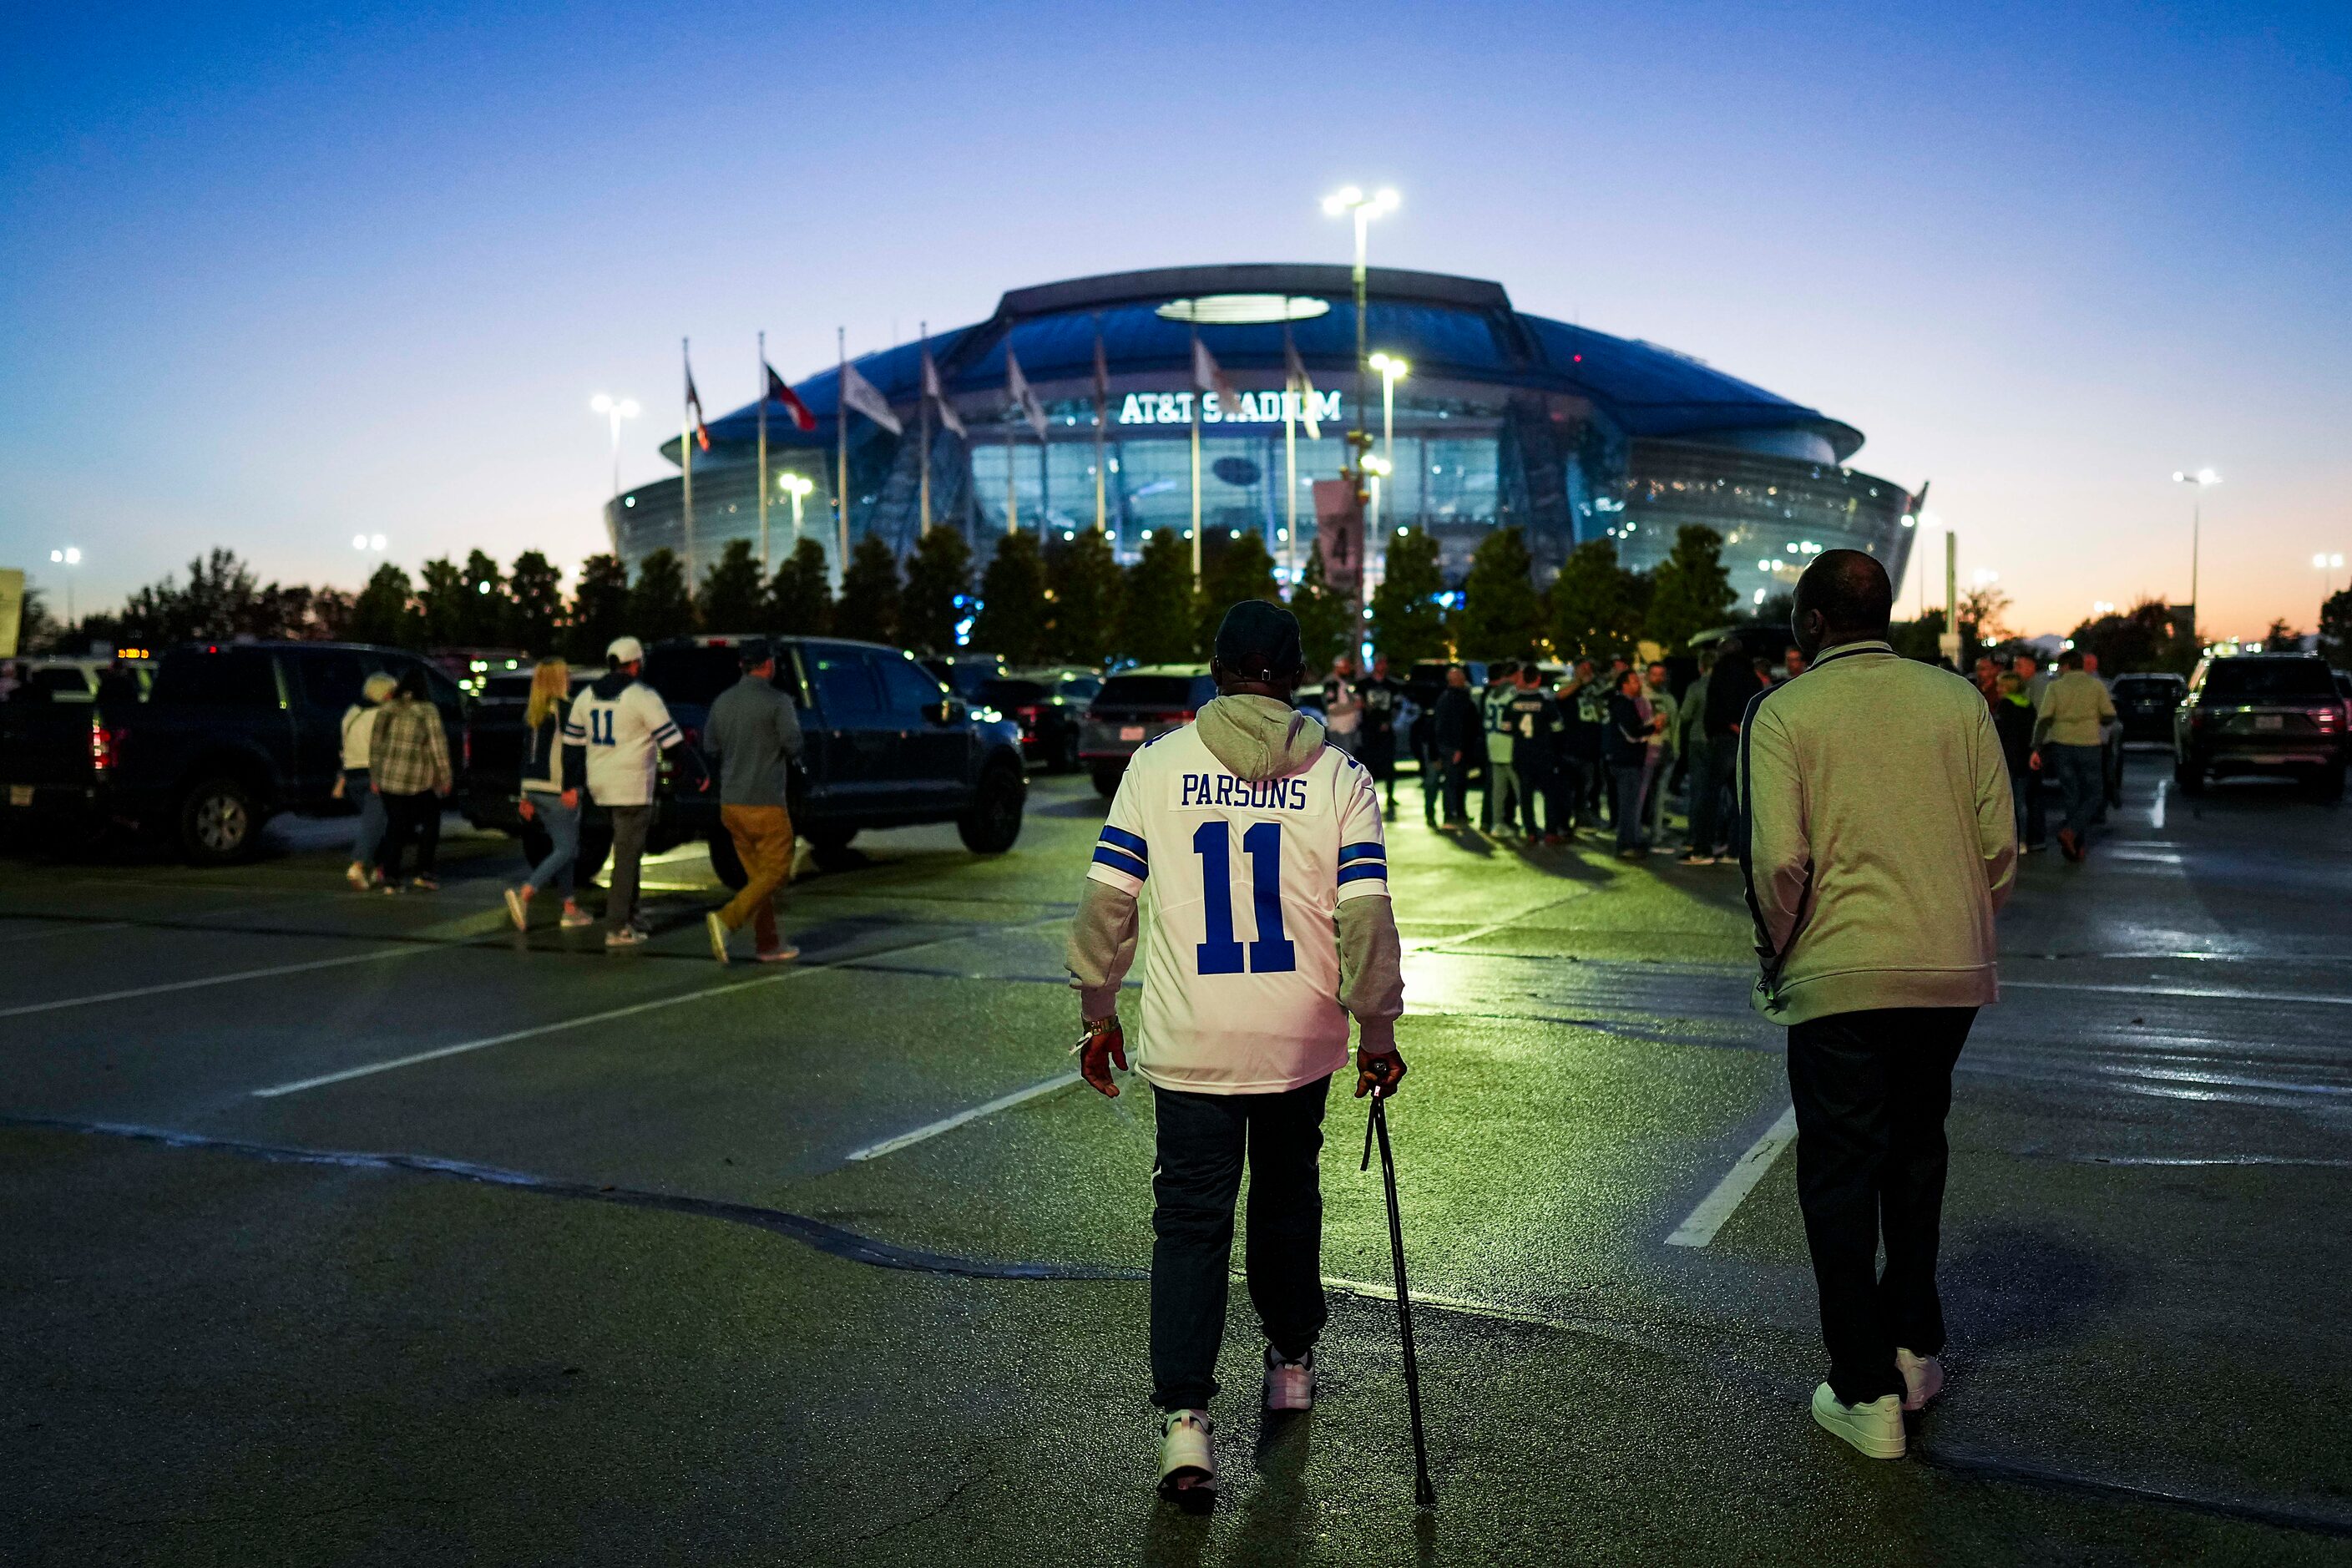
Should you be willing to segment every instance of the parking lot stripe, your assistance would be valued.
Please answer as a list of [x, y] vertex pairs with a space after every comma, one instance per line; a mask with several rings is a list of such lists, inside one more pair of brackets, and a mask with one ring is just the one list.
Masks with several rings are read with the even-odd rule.
[[876, 958], [909, 953], [993, 933], [1056, 922], [1068, 918], [1059, 914], [1034, 921], [954, 933], [875, 952], [856, 953], [820, 963], [796, 964], [778, 973], [707, 988], [447, 1046], [249, 1091], [252, 1098], [278, 1098], [507, 1044], [789, 981], [804, 974], [849, 966]]
[[145, 986], [0, 1009], [0, 1019], [273, 977], [413, 954], [433, 949], [422, 945], [389, 949]]
[[2004, 989], [2040, 990], [2143, 996], [2166, 996], [2206, 1000], [2248, 1001], [2352, 1006], [2352, 995], [2259, 991], [2221, 988], [2013, 980], [2002, 980]]
[[1791, 1105], [1753, 1145], [1748, 1150], [1667, 1239], [1667, 1246], [1705, 1247], [1770, 1168], [1782, 1150], [1796, 1140], [1797, 1131], [1794, 1110]]
[[927, 1140], [982, 1118], [1075, 1085], [1081, 1081], [1078, 1073], [1069, 1071], [911, 1131], [850, 1152], [846, 1157], [851, 1162], [869, 1161]]

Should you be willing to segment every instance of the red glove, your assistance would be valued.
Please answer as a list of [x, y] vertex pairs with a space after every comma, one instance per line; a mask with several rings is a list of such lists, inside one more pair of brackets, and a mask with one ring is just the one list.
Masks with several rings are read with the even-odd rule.
[[1124, 1050], [1123, 1032], [1116, 1014], [1104, 1019], [1088, 1021], [1073, 1054], [1078, 1056], [1080, 1075], [1086, 1082], [1107, 1097], [1117, 1098], [1120, 1092], [1110, 1072], [1109, 1063], [1115, 1061], [1120, 1071], [1129, 1068]]

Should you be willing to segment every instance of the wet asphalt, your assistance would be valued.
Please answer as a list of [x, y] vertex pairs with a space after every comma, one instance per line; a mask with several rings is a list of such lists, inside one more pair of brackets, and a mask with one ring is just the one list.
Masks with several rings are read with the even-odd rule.
[[1290, 1563], [2352, 1562], [2352, 814], [2257, 784], [2179, 800], [2155, 755], [2134, 753], [2126, 798], [2084, 867], [2032, 856], [2002, 924], [2006, 998], [1981, 1016], [1958, 1075], [1944, 1251], [1951, 1382], [1900, 1464], [1866, 1462], [1811, 1426], [1803, 1400], [1822, 1371], [1790, 1155], [1781, 1152], [1697, 1246], [1668, 1243], [1787, 1109], [1778, 1033], [1747, 1007], [1749, 948], [1737, 872], [1432, 833], [1409, 781], [1390, 838], [1411, 1010], [1399, 1033], [1415, 1070], [1392, 1112], [1438, 1508], [1415, 1512], [1378, 1177], [1357, 1173], [1362, 1108], [1335, 1098], [1325, 1166], [1330, 1325], [1319, 1409], [1277, 1428], [1255, 1414], [1255, 1331], [1237, 1289], [1220, 1407], [1226, 1492], [1204, 1519], [1155, 1500], [1144, 1354], [1150, 1106], [1140, 1079], [1115, 1103], [1071, 1088], [1059, 946], [1102, 807], [1083, 780], [1037, 778], [1020, 846], [985, 861], [935, 828], [861, 838], [864, 864], [797, 882], [784, 921], [806, 956], [788, 970], [712, 963], [699, 924], [716, 884], [692, 847], [649, 868], [656, 942], [608, 955], [593, 932], [512, 931], [498, 899], [519, 860], [506, 840], [455, 830], [441, 893], [383, 899], [341, 883], [342, 822], [280, 822], [257, 864], [203, 872], [131, 848], [67, 859], [18, 841], [0, 865], [0, 1561], [37, 1563]]

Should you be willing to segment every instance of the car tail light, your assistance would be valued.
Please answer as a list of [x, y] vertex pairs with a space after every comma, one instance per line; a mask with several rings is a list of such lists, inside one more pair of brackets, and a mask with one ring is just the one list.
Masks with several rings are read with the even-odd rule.
[[2338, 707], [2316, 710], [2312, 716], [2316, 727], [2323, 730], [2332, 730], [2341, 727], [2344, 721], [2343, 710]]
[[103, 773], [110, 770], [117, 762], [118, 735], [112, 729], [102, 723], [94, 723], [90, 731], [89, 752], [91, 767], [95, 773]]

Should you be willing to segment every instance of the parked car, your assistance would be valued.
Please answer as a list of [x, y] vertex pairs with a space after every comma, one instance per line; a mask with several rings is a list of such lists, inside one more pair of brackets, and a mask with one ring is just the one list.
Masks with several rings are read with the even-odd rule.
[[1086, 707], [1100, 691], [1103, 679], [1088, 670], [1046, 670], [1003, 675], [981, 682], [968, 700], [1003, 714], [1018, 727], [1024, 756], [1054, 772], [1074, 772], [1080, 766], [1079, 749]]
[[2341, 799], [2352, 742], [2347, 737], [2347, 706], [2326, 663], [2314, 654], [2263, 653], [2209, 657], [2197, 666], [2172, 723], [2176, 782], [2186, 794], [2200, 793], [2209, 777], [2286, 773], [2303, 777], [2323, 799]]
[[147, 700], [0, 704], [0, 781], [10, 816], [52, 817], [87, 826], [114, 824], [170, 835], [188, 858], [199, 864], [228, 863], [251, 855], [268, 817], [281, 812], [332, 814], [352, 809], [331, 794], [341, 771], [341, 720], [370, 674], [422, 669], [448, 735], [452, 763], [462, 777], [465, 701], [455, 682], [412, 653], [365, 645], [311, 643], [190, 644], [163, 653]]
[[965, 651], [950, 655], [924, 658], [920, 662], [940, 682], [968, 703], [977, 705], [980, 688], [989, 681], [1004, 678], [1010, 673], [1002, 656], [992, 653]]
[[98, 700], [103, 681], [110, 674], [120, 673], [134, 683], [137, 695], [142, 700], [152, 684], [154, 669], [152, 660], [139, 658], [53, 656], [16, 660], [23, 688], [33, 695], [26, 700], [39, 700], [44, 694], [48, 700], [62, 702], [92, 702]]
[[2113, 683], [2110, 693], [2119, 719], [2124, 741], [2171, 741], [2174, 711], [2181, 703], [2187, 684], [2182, 677], [2163, 672], [2120, 675]]
[[1079, 744], [1079, 760], [1089, 771], [1097, 792], [1107, 797], [1115, 794], [1129, 757], [1150, 741], [1192, 721], [1198, 710], [1215, 696], [1215, 684], [1205, 667], [1198, 665], [1164, 665], [1131, 668], [1108, 677], [1087, 710]]
[[[865, 829], [954, 821], [967, 847], [982, 854], [1003, 854], [1018, 839], [1025, 807], [1026, 779], [1017, 731], [1010, 721], [980, 718], [904, 650], [846, 639], [777, 637], [777, 686], [793, 699], [807, 743], [800, 764], [792, 771], [793, 824], [823, 864], [838, 865], [856, 834]], [[522, 749], [522, 708], [509, 701], [478, 704], [471, 729], [466, 813], [476, 825], [518, 835], [536, 859], [545, 847], [516, 811]], [[648, 649], [644, 673], [696, 752], [711, 702], [740, 678], [740, 634], [668, 640]], [[709, 843], [714, 869], [729, 886], [740, 888], [746, 879], [729, 837], [719, 824], [719, 795], [694, 787], [702, 770], [673, 754], [665, 757], [648, 847], [656, 852], [698, 837]], [[581, 860], [584, 874], [602, 865], [610, 843], [609, 815], [591, 802], [583, 817]]]

